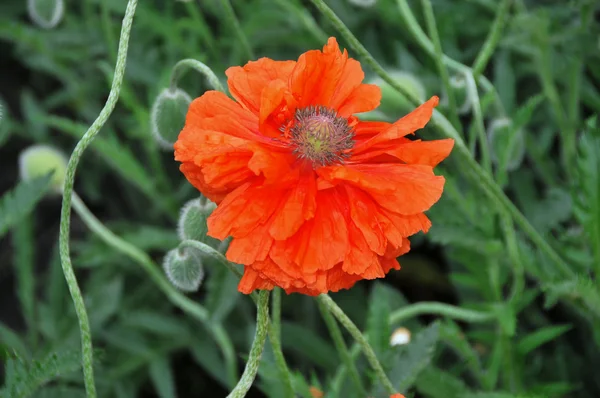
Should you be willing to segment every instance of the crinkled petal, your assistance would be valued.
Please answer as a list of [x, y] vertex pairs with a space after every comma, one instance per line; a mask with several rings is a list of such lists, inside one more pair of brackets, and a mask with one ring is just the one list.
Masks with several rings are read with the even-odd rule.
[[442, 193], [445, 180], [442, 176], [434, 176], [432, 167], [421, 165], [391, 164], [358, 164], [354, 165], [347, 165], [323, 167], [317, 170], [319, 176], [333, 183], [340, 182], [346, 182], [360, 188], [372, 196], [378, 205], [401, 214], [409, 215], [423, 212], [429, 209], [434, 203], [438, 201]]
[[261, 99], [264, 89], [272, 82], [278, 80], [287, 82], [291, 73], [295, 66], [296, 61], [276, 61], [266, 58], [262, 58], [256, 61], [250, 61], [243, 67], [238, 66], [229, 68], [225, 72], [228, 78], [228, 84], [231, 94], [247, 109], [256, 115], [259, 114], [261, 107]]

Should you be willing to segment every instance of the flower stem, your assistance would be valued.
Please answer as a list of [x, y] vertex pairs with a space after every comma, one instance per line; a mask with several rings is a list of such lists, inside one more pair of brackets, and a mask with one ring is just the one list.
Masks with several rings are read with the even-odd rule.
[[244, 371], [239, 381], [236, 386], [226, 398], [243, 398], [249, 390], [258, 372], [260, 361], [264, 347], [269, 327], [269, 291], [262, 290], [258, 295], [257, 310], [257, 322], [255, 336]]
[[395, 311], [390, 316], [390, 323], [394, 324], [415, 316], [427, 314], [428, 315], [437, 315], [446, 317], [471, 323], [480, 323], [494, 320], [495, 318], [494, 314], [465, 309], [447, 304], [435, 302], [421, 302], [405, 306]]
[[75, 210], [87, 227], [107, 244], [117, 251], [125, 255], [140, 265], [153, 281], [174, 305], [200, 321], [212, 335], [223, 354], [228, 374], [228, 381], [233, 387], [238, 377], [236, 359], [233, 344], [221, 325], [211, 320], [207, 310], [199, 304], [191, 300], [177, 290], [164, 276], [158, 267], [144, 251], [120, 238], [102, 224], [90, 211], [76, 193], [73, 193], [72, 203]]
[[358, 328], [335, 302], [326, 294], [321, 294], [317, 298], [322, 305], [344, 326], [361, 347], [369, 363], [385, 388], [390, 395], [396, 393], [395, 388], [387, 376], [375, 353], [365, 337]]
[[499, 5], [494, 22], [485, 42], [476, 59], [473, 66], [473, 73], [474, 79], [478, 79], [478, 78], [484, 70], [496, 47], [500, 39], [505, 22], [506, 24], [508, 11], [512, 0], [503, 0], [501, 4]]
[[84, 151], [90, 144], [107, 120], [114, 109], [119, 96], [120, 89], [124, 75], [130, 34], [134, 15], [138, 0], [129, 0], [127, 6], [122, 25], [114, 76], [111, 89], [106, 103], [99, 115], [77, 144], [68, 162], [63, 192], [60, 227], [59, 246], [62, 268], [75, 308], [79, 324], [82, 349], [82, 361], [86, 393], [89, 398], [96, 398], [96, 392], [93, 367], [93, 350], [90, 326], [85, 304], [75, 275], [70, 257], [69, 238], [71, 207], [71, 203], [75, 174], [78, 163]]
[[361, 396], [367, 396], [367, 394], [361, 380], [358, 370], [345, 342], [341, 331], [337, 324], [335, 319], [320, 299], [318, 305], [324, 321], [330, 333], [330, 334], [342, 361], [350, 375], [352, 380], [355, 385], [357, 393]]
[[226, 16], [228, 21], [238, 37], [239, 42], [240, 41], [248, 59], [254, 59], [254, 55], [251, 47], [241, 27], [238, 19], [235, 14], [234, 10], [231, 4], [230, 0], [220, 0], [225, 10]]
[[450, 85], [450, 79], [448, 70], [445, 63], [443, 61], [443, 52], [432, 5], [430, 0], [421, 0], [422, 5], [429, 34], [434, 45], [436, 56], [434, 57], [447, 94], [450, 114], [452, 118], [452, 123], [457, 130], [461, 130], [462, 128], [459, 118], [454, 93]]
[[202, 74], [203, 74], [214, 89], [219, 91], [224, 92], [224, 89], [221, 83], [210, 67], [201, 62], [194, 59], [184, 59], [177, 62], [172, 69], [171, 73], [170, 84], [170, 89], [174, 91], [177, 86], [177, 83], [182, 76], [189, 68], [193, 69]]
[[474, 78], [471, 73], [465, 73], [466, 87], [468, 95], [471, 99], [472, 108], [476, 132], [480, 142], [481, 161], [486, 172], [491, 176], [493, 172], [492, 167], [492, 163], [490, 155], [490, 149], [488, 143], [480, 101], [477, 86]]
[[291, 378], [291, 375], [288, 368], [282, 351], [281, 342], [281, 289], [277, 288], [273, 289], [272, 304], [272, 320], [269, 331], [269, 337], [274, 353], [276, 364], [279, 369], [281, 379], [284, 385], [284, 391], [285, 389], [284, 397], [289, 398], [294, 398], [295, 394]]

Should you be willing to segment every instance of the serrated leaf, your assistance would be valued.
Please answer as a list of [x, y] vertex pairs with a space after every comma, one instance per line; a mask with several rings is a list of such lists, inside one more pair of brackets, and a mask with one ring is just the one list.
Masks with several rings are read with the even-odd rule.
[[429, 239], [434, 242], [443, 245], [453, 245], [466, 248], [482, 254], [491, 255], [499, 254], [503, 252], [503, 245], [501, 241], [493, 238], [487, 238], [477, 231], [473, 230], [469, 230], [463, 226], [461, 227], [450, 225], [434, 224], [428, 234]]
[[[439, 323], [435, 322], [416, 334], [409, 344], [392, 348], [396, 351], [391, 369], [388, 373], [390, 379], [397, 391], [403, 392], [412, 386], [421, 372], [429, 365], [433, 357], [435, 346], [439, 337]], [[382, 395], [383, 391], [380, 385], [376, 396]]]
[[462, 398], [469, 390], [463, 381], [452, 374], [435, 367], [427, 367], [419, 376], [416, 383], [416, 388], [420, 393], [433, 398]]
[[181, 320], [173, 316], [162, 314], [158, 312], [141, 309], [136, 309], [135, 311], [129, 312], [124, 314], [121, 321], [123, 325], [143, 331], [147, 331], [154, 334], [168, 338], [174, 338], [185, 339], [190, 333], [190, 331], [185, 323]]
[[566, 332], [573, 327], [570, 325], [558, 325], [556, 326], [550, 326], [542, 328], [521, 338], [517, 344], [517, 350], [521, 355], [525, 355], [546, 343], [553, 340]]
[[10, 191], [4, 194], [0, 199], [0, 238], [13, 226], [20, 221], [20, 219], [30, 213], [41, 198], [48, 189], [51, 178], [51, 174], [35, 178], [29, 181], [20, 181], [17, 186]]
[[516, 112], [513, 118], [513, 129], [517, 130], [522, 128], [526, 126], [530, 121], [536, 108], [540, 105], [545, 98], [543, 94], [538, 94], [531, 97], [527, 100], [525, 104], [520, 107]]
[[174, 377], [170, 364], [165, 357], [160, 357], [155, 359], [150, 363], [149, 368], [150, 377], [157, 393], [160, 398], [176, 398], [176, 393]]
[[65, 351], [58, 353], [52, 353], [40, 360], [34, 360], [30, 362], [24, 362], [18, 359], [10, 359], [14, 370], [6, 379], [4, 390], [8, 393], [8, 397], [15, 398], [26, 397], [31, 395], [43, 385], [56, 378], [71, 372], [78, 370], [81, 366], [81, 354], [77, 351]]
[[584, 228], [590, 242], [596, 263], [600, 263], [600, 128], [596, 117], [587, 123], [587, 129], [581, 137], [579, 143], [577, 162], [577, 170], [573, 193], [572, 194], [575, 205], [575, 215]]
[[463, 396], [463, 398], [549, 398], [547, 397], [535, 394], [525, 393], [520, 393], [496, 392], [476, 392], [474, 393], [468, 393]]
[[386, 289], [382, 284], [378, 283], [374, 287], [370, 295], [366, 331], [369, 341], [377, 356], [385, 365], [388, 361], [390, 353], [390, 340], [391, 332], [390, 318], [391, 310]]
[[597, 288], [595, 282], [587, 276], [578, 275], [575, 279], [544, 285], [542, 289], [546, 292], [545, 301], [545, 307], [549, 308], [555, 305], [559, 298], [565, 297], [574, 300], [581, 301], [587, 309], [598, 317], [600, 317], [600, 293]]

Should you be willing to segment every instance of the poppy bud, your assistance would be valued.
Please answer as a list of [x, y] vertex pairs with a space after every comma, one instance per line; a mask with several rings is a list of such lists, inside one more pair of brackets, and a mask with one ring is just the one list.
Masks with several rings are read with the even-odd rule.
[[177, 288], [186, 292], [193, 292], [198, 290], [204, 276], [204, 271], [202, 263], [201, 254], [196, 250], [189, 247], [174, 249], [168, 252], [164, 258], [163, 267], [165, 273], [170, 282]]
[[[378, 111], [393, 117], [397, 117], [405, 114], [411, 111], [415, 107], [412, 103], [389, 84], [378, 77], [372, 80], [368, 83], [374, 84], [380, 87], [382, 96], [380, 105]], [[390, 72], [391, 77], [421, 102], [425, 102], [426, 98], [425, 88], [418, 78], [408, 72], [398, 70]]]
[[57, 193], [61, 193], [62, 191], [67, 169], [67, 159], [62, 152], [52, 147], [43, 145], [34, 145], [24, 150], [19, 157], [19, 165], [20, 175], [23, 180], [30, 180], [47, 174], [52, 171], [54, 171], [50, 181], [51, 190]]
[[390, 345], [392, 346], [403, 345], [408, 344], [411, 340], [411, 334], [410, 332], [407, 328], [401, 327], [395, 330], [392, 334], [390, 338]]
[[178, 224], [178, 235], [181, 240], [192, 240], [199, 241], [212, 245], [216, 240], [207, 236], [207, 219], [216, 207], [214, 203], [205, 198], [199, 198], [188, 201], [182, 208]]
[[64, 14], [64, 0], [28, 0], [27, 3], [29, 16], [34, 23], [40, 27], [46, 29], [51, 29], [57, 26], [60, 21], [61, 21]]
[[525, 154], [525, 146], [524, 135], [521, 129], [515, 129], [511, 120], [506, 118], [500, 118], [492, 121], [488, 127], [487, 133], [491, 149], [492, 160], [503, 170], [510, 171], [517, 169], [522, 162]]
[[173, 150], [173, 145], [184, 125], [187, 112], [192, 99], [186, 92], [178, 88], [169, 88], [163, 90], [157, 97], [151, 109], [151, 131], [156, 141], [164, 148], [169, 150]]
[[[465, 114], [470, 112], [472, 105], [472, 101], [467, 87], [467, 83], [465, 79], [462, 75], [455, 75], [450, 77], [450, 87], [456, 103], [458, 110], [459, 114]], [[447, 93], [442, 99], [442, 105], [447, 105], [448, 103]]]

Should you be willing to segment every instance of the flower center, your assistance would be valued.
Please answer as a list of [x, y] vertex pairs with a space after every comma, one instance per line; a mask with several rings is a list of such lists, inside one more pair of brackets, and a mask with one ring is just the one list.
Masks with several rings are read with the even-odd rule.
[[341, 162], [348, 156], [348, 150], [354, 146], [354, 133], [346, 118], [339, 117], [334, 110], [321, 106], [311, 106], [296, 110], [293, 124], [290, 130], [290, 141], [294, 149], [294, 153], [300, 158], [310, 160], [314, 166], [325, 166]]

